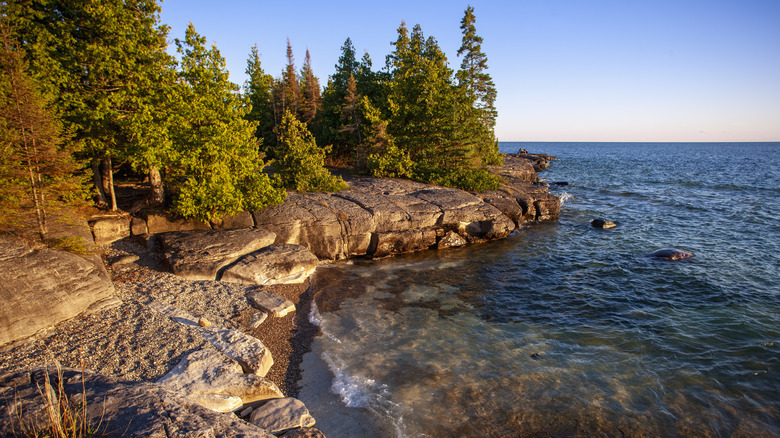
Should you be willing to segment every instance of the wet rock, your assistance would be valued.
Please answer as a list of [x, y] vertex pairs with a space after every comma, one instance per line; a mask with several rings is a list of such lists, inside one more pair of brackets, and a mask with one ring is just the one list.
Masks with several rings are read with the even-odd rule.
[[251, 423], [264, 429], [273, 434], [279, 434], [291, 429], [314, 426], [315, 421], [303, 403], [295, 398], [288, 397], [268, 401], [268, 402], [253, 411], [250, 418]]
[[30, 336], [41, 330], [78, 315], [86, 311], [95, 304], [113, 298], [114, 288], [109, 275], [101, 259], [96, 256], [84, 257], [67, 252], [44, 248], [34, 248], [22, 240], [2, 238], [0, 242], [0, 331], [0, 345]]
[[233, 230], [195, 231], [175, 232], [165, 233], [159, 236], [165, 256], [172, 268], [174, 273], [190, 280], [215, 280], [220, 269], [234, 262], [241, 257], [273, 244], [276, 236], [274, 233], [258, 229], [236, 229]]
[[220, 279], [222, 281], [249, 284], [265, 285], [284, 284], [298, 284], [304, 282], [316, 269], [319, 262], [318, 258], [303, 246], [288, 244], [280, 244], [270, 246], [242, 257], [235, 263], [224, 270]]
[[46, 381], [50, 382], [50, 387], [57, 388], [62, 376], [64, 394], [71, 400], [80, 400], [84, 395], [87, 408], [83, 414], [90, 425], [99, 426], [97, 436], [116, 437], [146, 437], [155, 438], [216, 436], [221, 437], [244, 437], [273, 438], [269, 433], [232, 415], [218, 413], [203, 407], [176, 393], [158, 384], [142, 382], [123, 382], [110, 377], [64, 368], [59, 376], [56, 370], [38, 369], [30, 371], [12, 373], [0, 377], [0, 436], [15, 436], [19, 431], [19, 418], [21, 414], [26, 420], [38, 420], [42, 426], [48, 421], [49, 407], [40, 389], [47, 387]]
[[464, 239], [458, 234], [453, 231], [450, 231], [438, 241], [437, 246], [438, 249], [441, 249], [453, 247], [457, 247], [467, 244], [466, 240]]
[[614, 228], [618, 225], [615, 222], [599, 218], [595, 219], [593, 219], [590, 223], [592, 227], [596, 228], [607, 229]]
[[694, 256], [693, 254], [687, 251], [678, 249], [662, 249], [649, 254], [649, 256], [654, 258], [661, 259], [669, 261], [674, 261], [686, 259], [690, 258]]
[[[239, 364], [222, 353], [211, 348], [207, 348], [191, 353], [180, 361], [170, 372], [156, 382], [206, 407], [223, 412], [230, 412], [248, 403], [256, 401], [283, 397], [283, 394], [275, 384], [264, 378], [253, 374], [245, 374]], [[234, 398], [238, 398], [237, 405]]]
[[263, 310], [271, 314], [275, 317], [283, 317], [289, 313], [295, 311], [295, 305], [289, 300], [263, 288], [257, 288], [247, 294], [247, 298], [253, 306], [261, 310]]

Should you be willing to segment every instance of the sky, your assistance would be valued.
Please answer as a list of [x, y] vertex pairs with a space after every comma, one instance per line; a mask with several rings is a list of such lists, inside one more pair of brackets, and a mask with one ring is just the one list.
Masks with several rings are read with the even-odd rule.
[[163, 0], [161, 22], [170, 26], [171, 53], [174, 38], [183, 39], [188, 22], [225, 56], [232, 82], [244, 84], [246, 61], [253, 45], [258, 44], [263, 70], [277, 77], [286, 65], [286, 42], [289, 37], [299, 71], [308, 48], [313, 69], [323, 87], [333, 73], [347, 36], [353, 41], [359, 59], [367, 50], [377, 70], [383, 67], [402, 19], [411, 27], [419, 23], [425, 36], [434, 36], [447, 56], [451, 68], [458, 69], [461, 59], [456, 56], [461, 40], [460, 21], [468, 4], [475, 8], [477, 34], [484, 39], [482, 48], [498, 91], [496, 136], [502, 141], [610, 141], [665, 142], [780, 141], [780, 0], [482, 0], [460, 1], [397, 0], [392, 2], [299, 0], [292, 2], [256, 0]]

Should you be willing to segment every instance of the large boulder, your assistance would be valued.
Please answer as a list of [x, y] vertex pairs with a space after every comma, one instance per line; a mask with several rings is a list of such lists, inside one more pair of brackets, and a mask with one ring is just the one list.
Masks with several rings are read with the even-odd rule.
[[131, 218], [125, 214], [102, 217], [96, 217], [89, 221], [94, 237], [95, 244], [100, 245], [108, 244], [126, 237], [130, 236], [131, 232], [130, 228]]
[[177, 231], [206, 230], [212, 229], [210, 224], [194, 219], [186, 219], [179, 217], [167, 212], [161, 212], [149, 211], [144, 214], [148, 234], [156, 234]]
[[[205, 407], [222, 412], [230, 412], [245, 404], [256, 401], [285, 397], [274, 383], [262, 377], [252, 374], [243, 373], [241, 365], [220, 352], [210, 348], [205, 348], [191, 353], [185, 357], [168, 373], [158, 380], [158, 383], [176, 392]], [[233, 404], [215, 405], [216, 401], [228, 401], [238, 397], [237, 403]]]
[[175, 274], [191, 280], [216, 280], [219, 270], [234, 262], [243, 256], [273, 244], [276, 237], [274, 233], [265, 230], [255, 229], [235, 229], [231, 230], [191, 231], [163, 233], [159, 237], [165, 255]]
[[271, 438], [275, 437], [263, 429], [246, 422], [231, 414], [218, 413], [203, 407], [169, 389], [154, 383], [119, 381], [110, 377], [70, 369], [54, 370], [38, 369], [33, 371], [12, 373], [0, 377], [0, 436], [16, 436], [20, 430], [20, 418], [36, 422], [39, 431], [51, 422], [50, 411], [56, 416], [56, 408], [44, 394], [50, 394], [55, 402], [79, 404], [71, 407], [72, 411], [78, 410], [83, 399], [87, 408], [83, 413], [87, 423], [97, 428], [96, 436], [115, 437], [181, 438], [194, 437], [246, 437]]
[[287, 430], [314, 426], [315, 420], [310, 414], [303, 402], [294, 398], [288, 397], [270, 400], [253, 411], [250, 418], [251, 423], [264, 429], [273, 434], [279, 434], [283, 433]]
[[111, 300], [115, 291], [109, 275], [99, 257], [95, 256], [84, 257], [67, 252], [43, 248], [35, 248], [20, 240], [2, 238], [0, 242], [0, 299], [3, 304], [0, 308], [0, 345], [30, 336], [41, 330], [52, 326], [60, 322], [74, 317], [102, 301]]
[[243, 257], [223, 271], [220, 281], [250, 284], [264, 285], [283, 284], [296, 284], [304, 282], [316, 269], [319, 261], [317, 257], [304, 247], [299, 245], [285, 244], [280, 244], [267, 247]]

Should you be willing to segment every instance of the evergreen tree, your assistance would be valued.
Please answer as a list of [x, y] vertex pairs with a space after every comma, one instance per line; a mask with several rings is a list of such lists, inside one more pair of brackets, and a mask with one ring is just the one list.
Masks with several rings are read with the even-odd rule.
[[487, 71], [487, 57], [482, 51], [481, 46], [483, 39], [476, 34], [474, 8], [468, 5], [461, 23], [461, 29], [463, 34], [461, 46], [457, 52], [458, 56], [463, 56], [460, 69], [457, 73], [457, 78], [461, 86], [465, 87], [470, 98], [474, 99], [474, 104], [481, 113], [481, 120], [491, 131], [494, 129], [497, 112], [495, 106], [497, 91], [490, 75]]
[[277, 126], [278, 142], [274, 152], [273, 166], [275, 173], [274, 177], [276, 185], [302, 192], [338, 191], [347, 187], [340, 177], [333, 176], [324, 166], [326, 150], [318, 147], [313, 135], [309, 131], [304, 123], [298, 120], [290, 111], [286, 111], [282, 118], [281, 123]]
[[498, 180], [482, 168], [483, 163], [477, 153], [480, 139], [479, 131], [473, 131], [473, 114], [463, 88], [453, 84], [453, 71], [447, 66], [447, 59], [434, 38], [425, 38], [419, 25], [415, 26], [410, 34], [403, 21], [399, 29], [394, 51], [387, 57], [393, 78], [389, 88], [390, 132], [395, 138], [398, 148], [406, 152], [414, 162], [413, 177], [421, 181], [473, 190], [498, 187]]
[[286, 54], [287, 60], [287, 65], [283, 74], [281, 82], [282, 90], [282, 100], [281, 110], [283, 115], [285, 111], [289, 111], [293, 114], [298, 114], [300, 95], [299, 83], [295, 68], [293, 52], [289, 38], [288, 37]]
[[261, 65], [260, 56], [258, 52], [257, 45], [254, 45], [251, 50], [250, 56], [247, 61], [246, 73], [248, 78], [244, 85], [244, 93], [248, 98], [252, 108], [246, 118], [250, 121], [257, 122], [258, 126], [256, 133], [256, 137], [262, 140], [261, 145], [261, 150], [268, 151], [276, 142], [276, 135], [273, 130], [275, 126], [273, 99], [272, 91], [274, 80], [270, 74], [266, 74]]
[[79, 200], [80, 182], [74, 175], [76, 167], [72, 154], [72, 143], [64, 141], [61, 123], [53, 114], [34, 80], [30, 76], [19, 48], [12, 44], [7, 16], [0, 16], [0, 107], [0, 187], [0, 229], [23, 229], [31, 222], [36, 224], [40, 240], [46, 241], [52, 211], [77, 204]]
[[318, 78], [314, 74], [311, 65], [310, 51], [307, 48], [304, 64], [301, 73], [301, 98], [299, 110], [299, 119], [311, 127], [314, 120], [317, 115], [321, 105], [321, 92]]
[[328, 84], [323, 93], [321, 119], [317, 130], [318, 134], [317, 139], [322, 144], [332, 145], [332, 154], [336, 161], [351, 161], [358, 141], [354, 131], [349, 132], [342, 129], [349, 123], [348, 116], [344, 110], [345, 100], [350, 76], [354, 76], [358, 68], [358, 64], [355, 58], [355, 50], [350, 38], [347, 38], [341, 49], [342, 53], [335, 67], [335, 72], [329, 79]]
[[258, 141], [255, 136], [257, 123], [244, 119], [250, 109], [248, 99], [239, 95], [237, 86], [229, 81], [224, 59], [214, 44], [206, 50], [206, 38], [198, 35], [191, 22], [187, 29], [184, 41], [176, 40], [177, 50], [181, 57], [180, 83], [178, 88], [183, 106], [174, 126], [174, 135], [177, 152], [171, 161], [169, 171], [172, 181], [183, 181], [178, 188], [178, 195], [173, 205], [174, 210], [183, 216], [212, 221], [245, 210], [255, 210], [284, 200], [284, 192], [272, 187], [268, 175], [262, 172], [263, 164], [258, 155]]
[[[475, 146], [477, 155], [479, 155], [486, 164], [500, 164], [502, 159], [497, 146], [494, 132], [497, 113], [495, 106], [497, 91], [491, 77], [487, 71], [487, 57], [482, 51], [481, 46], [483, 39], [476, 34], [474, 7], [468, 6], [464, 14], [460, 27], [463, 33], [462, 44], [457, 53], [458, 55], [463, 57], [460, 69], [456, 74], [460, 86], [465, 89], [467, 101], [466, 105], [471, 106], [476, 113], [467, 117], [473, 136], [479, 138]], [[478, 118], [484, 129], [472, 122], [474, 117]], [[471, 112], [470, 108], [465, 108], [466, 111]]]
[[116, 209], [116, 201], [113, 192], [113, 167], [116, 162], [126, 160], [136, 149], [135, 142], [143, 141], [144, 130], [134, 124], [144, 119], [135, 114], [151, 111], [147, 108], [155, 103], [149, 98], [152, 85], [159, 82], [159, 66], [170, 62], [165, 52], [167, 28], [158, 24], [159, 8], [155, 0], [114, 0], [99, 2], [78, 2], [63, 0], [30, 2], [3, 2], [3, 14], [16, 24], [19, 42], [23, 42], [32, 72], [42, 85], [46, 93], [56, 97], [54, 103], [68, 130], [82, 146], [82, 153], [93, 161], [93, 169], [98, 168], [98, 161], [103, 163], [103, 177], [108, 193], [103, 194], [101, 179], [96, 177], [95, 184], [102, 197]]

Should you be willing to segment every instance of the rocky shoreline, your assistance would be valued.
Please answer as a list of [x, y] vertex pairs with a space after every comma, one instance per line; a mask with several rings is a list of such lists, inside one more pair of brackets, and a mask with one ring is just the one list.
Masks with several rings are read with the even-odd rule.
[[[266, 400], [296, 395], [300, 361], [317, 329], [308, 322], [308, 303], [313, 296], [307, 279], [319, 260], [336, 260], [354, 257], [381, 257], [433, 248], [443, 248], [504, 238], [527, 222], [557, 220], [561, 202], [539, 183], [536, 172], [544, 169], [551, 157], [506, 155], [504, 166], [494, 169], [507, 181], [495, 192], [470, 193], [401, 180], [356, 179], [349, 181], [351, 189], [336, 193], [312, 194], [291, 193], [286, 203], [258, 212], [240, 214], [215, 225], [179, 220], [158, 212], [95, 219], [90, 223], [95, 243], [107, 246], [104, 258], [113, 282], [113, 293], [118, 300], [42, 331], [31, 338], [1, 348], [0, 365], [0, 389], [7, 400], [11, 382], [33, 378], [35, 368], [56, 362], [67, 368], [92, 370], [102, 386], [105, 379], [136, 383], [178, 380], [177, 396], [199, 385], [187, 382], [187, 372], [215, 355], [205, 353], [218, 350], [230, 359], [212, 367], [233, 367], [231, 359], [240, 365], [235, 378], [268, 388], [272, 396], [251, 401], [244, 392], [228, 411], [259, 426], [258, 435], [269, 427], [255, 410], [271, 404]], [[259, 350], [252, 348], [249, 356], [260, 357], [265, 348], [273, 358], [273, 366], [266, 362], [255, 370], [229, 349], [236, 347], [235, 338], [247, 335], [260, 341]], [[321, 436], [303, 411], [294, 422], [272, 430], [278, 436]], [[182, 421], [171, 423], [168, 407], [151, 426], [136, 433], [170, 435], [172, 430], [184, 431]], [[203, 395], [195, 394], [174, 403], [199, 406], [227, 402], [227, 396], [207, 392]], [[252, 300], [258, 294], [297, 311], [274, 310]], [[215, 435], [234, 436], [242, 434], [228, 426], [211, 427]], [[202, 431], [203, 423], [189, 419], [193, 431]], [[6, 408], [2, 422], [7, 426], [10, 414]], [[278, 408], [285, 412], [293, 409], [286, 405]], [[175, 380], [169, 373], [179, 368]]]

